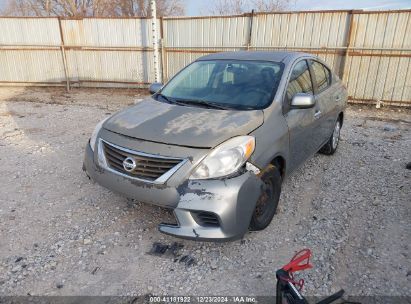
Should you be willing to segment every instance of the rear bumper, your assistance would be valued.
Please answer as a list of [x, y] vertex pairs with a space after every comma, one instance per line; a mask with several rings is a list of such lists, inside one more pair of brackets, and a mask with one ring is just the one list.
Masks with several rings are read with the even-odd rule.
[[[84, 162], [84, 169], [91, 178], [102, 186], [131, 198], [144, 202], [174, 209], [178, 225], [160, 224], [158, 229], [163, 233], [187, 239], [206, 241], [227, 241], [241, 238], [247, 231], [255, 205], [260, 193], [261, 181], [254, 173], [247, 171], [243, 174], [232, 178], [211, 180], [187, 180], [177, 187], [168, 186], [167, 183], [159, 185], [132, 180], [102, 168], [95, 161], [95, 156], [89, 144], [87, 145]], [[197, 212], [213, 215], [213, 225], [205, 224], [196, 217]]]

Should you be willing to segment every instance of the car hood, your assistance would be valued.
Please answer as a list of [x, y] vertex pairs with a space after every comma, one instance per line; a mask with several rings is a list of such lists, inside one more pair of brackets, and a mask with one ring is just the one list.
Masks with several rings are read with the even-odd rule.
[[194, 147], [209, 148], [213, 147], [234, 136], [245, 135], [259, 127], [263, 122], [263, 112], [259, 110], [248, 111], [226, 110], [210, 109], [198, 107], [177, 105], [160, 102], [155, 100], [150, 97], [129, 108], [116, 113], [103, 124], [104, 128], [110, 131], [131, 137], [144, 140], [174, 145]]

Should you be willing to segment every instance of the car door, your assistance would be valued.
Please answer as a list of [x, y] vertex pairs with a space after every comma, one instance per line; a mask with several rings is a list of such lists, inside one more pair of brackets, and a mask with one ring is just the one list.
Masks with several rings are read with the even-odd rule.
[[315, 131], [314, 135], [317, 140], [317, 149], [318, 151], [329, 138], [331, 136], [338, 113], [337, 112], [337, 102], [333, 99], [337, 99], [336, 92], [336, 86], [332, 84], [331, 71], [323, 64], [315, 60], [309, 60], [311, 73], [313, 77], [315, 97], [317, 112], [316, 118], [318, 121], [318, 126]]
[[291, 101], [294, 95], [298, 93], [314, 94], [313, 84], [307, 60], [303, 59], [294, 64], [287, 86], [283, 101], [284, 115], [288, 125], [289, 133], [289, 138], [290, 152], [288, 166], [289, 170], [292, 171], [298, 167], [308, 158], [316, 152], [317, 141], [313, 137], [316, 131], [317, 120], [315, 118], [315, 114], [318, 110], [316, 106], [306, 109], [291, 109]]

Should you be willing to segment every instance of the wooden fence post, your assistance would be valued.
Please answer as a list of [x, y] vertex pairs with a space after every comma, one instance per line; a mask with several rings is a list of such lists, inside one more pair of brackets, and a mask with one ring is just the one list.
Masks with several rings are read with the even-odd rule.
[[346, 84], [345, 80], [346, 77], [348, 81], [348, 75], [346, 75], [346, 68], [349, 57], [350, 47], [351, 47], [352, 33], [354, 28], [353, 24], [354, 22], [353, 20], [356, 10], [351, 10], [349, 13], [348, 29], [346, 35], [346, 41], [345, 50], [343, 53], [342, 64], [340, 64], [340, 68], [339, 75], [340, 79]]
[[60, 34], [61, 43], [60, 47], [62, 58], [65, 76], [66, 82], [66, 88], [68, 92], [70, 89], [69, 71], [68, 68], [66, 55], [65, 50], [65, 45], [63, 32], [62, 30], [61, 19], [62, 18], [58, 17], [59, 30]]
[[166, 60], [166, 51], [164, 39], [164, 32], [163, 17], [160, 17], [160, 40], [161, 46], [160, 44], [161, 50], [161, 69], [162, 73], [161, 78], [163, 84], [165, 83], [168, 77], [167, 67]]
[[250, 50], [251, 45], [252, 41], [252, 34], [253, 26], [254, 12], [254, 8], [251, 12], [250, 17], [250, 26], [249, 33], [247, 41], [247, 51]]

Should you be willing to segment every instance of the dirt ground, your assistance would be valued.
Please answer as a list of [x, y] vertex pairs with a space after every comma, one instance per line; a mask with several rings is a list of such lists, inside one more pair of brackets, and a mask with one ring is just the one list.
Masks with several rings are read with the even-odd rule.
[[[334, 156], [316, 155], [285, 182], [278, 212], [270, 226], [262, 232], [246, 234], [243, 240], [227, 243], [205, 243], [181, 240], [158, 233], [157, 224], [171, 216], [168, 212], [157, 207], [134, 202], [111, 192], [90, 181], [81, 170], [85, 145], [96, 123], [106, 116], [141, 99], [146, 92], [133, 90], [75, 89], [68, 94], [62, 88], [0, 88], [0, 295], [142, 295], [146, 294], [193, 295], [275, 295], [275, 270], [285, 264], [297, 250], [308, 247], [313, 251], [315, 268], [304, 273], [306, 295], [326, 295], [343, 287], [349, 295], [410, 295], [411, 271], [410, 247], [411, 241], [411, 171], [406, 169], [406, 163], [411, 161], [411, 111], [402, 109], [380, 109], [352, 106], [347, 109], [339, 150]], [[172, 245], [176, 241], [183, 245], [178, 257], [168, 254], [161, 256], [148, 255], [154, 241]], [[195, 258], [193, 266], [178, 260], [183, 254]]]

